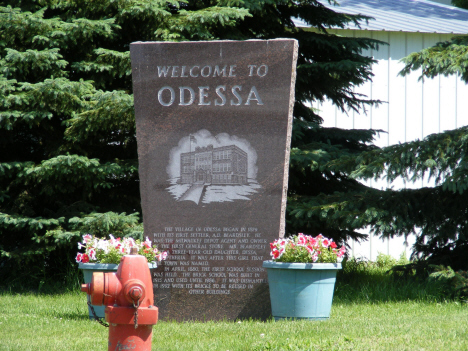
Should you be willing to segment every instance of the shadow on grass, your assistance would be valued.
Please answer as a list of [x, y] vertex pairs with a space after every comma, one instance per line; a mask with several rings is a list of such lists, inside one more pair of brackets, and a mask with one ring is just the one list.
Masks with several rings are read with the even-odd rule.
[[[8, 279], [0, 280], [0, 294], [33, 294], [49, 296], [53, 296], [73, 292], [80, 292], [81, 285], [84, 281], [84, 280], [80, 271], [79, 274], [74, 274], [64, 277], [60, 277], [60, 279], [53, 279], [53, 277], [46, 279], [39, 279], [33, 277], [29, 278], [24, 276], [12, 277]], [[0, 278], [2, 278], [1, 274]]]
[[75, 312], [71, 312], [61, 313], [59, 312], [55, 315], [58, 317], [69, 320], [83, 321], [86, 320], [90, 321], [90, 323], [98, 323], [98, 322], [94, 320], [90, 320], [88, 314]]

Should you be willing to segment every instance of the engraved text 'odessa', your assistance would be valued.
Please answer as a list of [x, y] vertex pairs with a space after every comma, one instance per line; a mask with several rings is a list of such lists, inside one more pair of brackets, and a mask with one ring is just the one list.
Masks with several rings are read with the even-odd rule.
[[[169, 86], [163, 86], [158, 91], [158, 102], [163, 106], [170, 106], [176, 103], [180, 106], [190, 106], [195, 102], [200, 106], [208, 106], [212, 104], [215, 106], [224, 106], [228, 104], [232, 106], [249, 105], [252, 103], [259, 105], [263, 105], [262, 100], [255, 86], [245, 87], [238, 85], [229, 86], [223, 85], [219, 85], [215, 87], [205, 86], [192, 87], [190, 86], [180, 86], [176, 88]], [[201, 77], [206, 78], [229, 77], [233, 78], [237, 77], [237, 65], [225, 65], [221, 67], [218, 64], [213, 67], [209, 65], [202, 66], [198, 65], [192, 66], [158, 66], [158, 78], [197, 78]], [[255, 76], [264, 77], [268, 74], [268, 66], [264, 64], [256, 65], [247, 65], [247, 72], [249, 77]]]

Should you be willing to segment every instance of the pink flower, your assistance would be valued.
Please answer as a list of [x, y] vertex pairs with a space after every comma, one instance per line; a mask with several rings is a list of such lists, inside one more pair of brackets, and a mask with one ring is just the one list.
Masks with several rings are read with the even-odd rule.
[[325, 248], [329, 248], [327, 247], [331, 244], [330, 243], [329, 239], [325, 238], [322, 240], [322, 246]]
[[[96, 238], [88, 234], [83, 237], [83, 243], [78, 243], [78, 247], [81, 251], [84, 247], [85, 253], [78, 252], [75, 260], [82, 263], [93, 262], [99, 262], [98, 255], [106, 260], [112, 249], [113, 255], [117, 254], [115, 261], [124, 255], [128, 255], [131, 248], [136, 247], [140, 253], [145, 254], [149, 262], [157, 260], [164, 260], [168, 256], [167, 251], [161, 254], [156, 247], [152, 247], [149, 239], [147, 236], [145, 241], [135, 240], [132, 238], [115, 238], [110, 234], [108, 240]], [[115, 260], [113, 256], [111, 260]]]
[[83, 241], [85, 244], [89, 242], [88, 241], [92, 240], [92, 235], [88, 234], [87, 234], [83, 236]]
[[160, 261], [164, 260], [166, 259], [168, 254], [167, 253], [166, 251], [165, 251], [157, 255], [156, 256], [157, 260]]
[[287, 243], [287, 241], [283, 239], [279, 241], [278, 242], [281, 247], [285, 247]]
[[310, 237], [309, 241], [310, 245], [315, 246], [318, 244], [318, 240], [315, 238]]
[[306, 236], [303, 235], [305, 234], [299, 233], [298, 238], [298, 244], [304, 246], [307, 242], [308, 241]]
[[280, 253], [278, 249], [274, 248], [275, 249], [271, 250], [271, 256], [274, 258], [272, 259], [276, 259], [280, 257]]
[[301, 247], [305, 247], [307, 251], [305, 256], [301, 254], [297, 258], [299, 262], [336, 262], [337, 257], [343, 256], [345, 252], [345, 247], [341, 248], [339, 252], [336, 243], [331, 239], [327, 238], [320, 234], [315, 237], [301, 233], [298, 233], [297, 235], [291, 238], [274, 240], [270, 245], [271, 250], [270, 254], [273, 260], [280, 258], [283, 254], [287, 256], [287, 261], [294, 259], [297, 254], [297, 250]]
[[342, 246], [337, 254], [337, 257], [341, 257], [345, 254], [346, 250], [344, 246]]

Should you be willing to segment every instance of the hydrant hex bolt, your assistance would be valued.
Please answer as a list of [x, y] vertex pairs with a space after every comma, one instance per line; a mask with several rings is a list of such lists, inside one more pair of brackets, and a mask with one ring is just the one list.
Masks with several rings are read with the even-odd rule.
[[130, 293], [129, 294], [133, 301], [137, 301], [138, 300], [142, 297], [143, 293], [140, 287], [133, 287], [130, 291]]
[[[142, 280], [136, 279], [129, 279], [124, 285], [123, 290], [123, 294], [129, 303], [133, 304], [131, 305], [137, 304], [137, 300], [141, 300], [139, 301], [145, 300], [146, 293], [144, 292], [148, 289], [146, 289], [146, 284], [144, 284]], [[135, 290], [134, 292], [132, 291]]]
[[[122, 258], [116, 273], [94, 273], [92, 283], [82, 285], [81, 290], [90, 295], [94, 305], [106, 305], [105, 318], [109, 325], [109, 337], [108, 350], [126, 350], [151, 351], [152, 325], [156, 325], [158, 318], [158, 308], [154, 306], [152, 281], [146, 258], [143, 256], [135, 255], [127, 255]], [[137, 314], [138, 321], [134, 320]]]

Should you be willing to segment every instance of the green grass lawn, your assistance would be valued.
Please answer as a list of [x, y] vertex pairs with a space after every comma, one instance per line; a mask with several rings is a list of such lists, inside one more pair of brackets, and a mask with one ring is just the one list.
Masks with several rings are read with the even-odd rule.
[[[440, 286], [413, 278], [396, 280], [386, 273], [389, 265], [348, 264], [346, 269], [339, 275], [330, 319], [326, 321], [265, 321], [184, 322], [159, 322], [153, 329], [153, 350], [211, 351], [258, 350], [434, 350], [468, 350], [468, 304], [452, 300], [446, 300]], [[0, 292], [0, 350], [38, 351], [61, 350], [107, 350], [107, 329], [96, 322], [89, 321], [85, 294], [74, 290], [60, 294], [32, 293], [18, 294], [6, 291]]]
[[[330, 320], [318, 322], [300, 321], [263, 322], [257, 321], [211, 322], [188, 322], [184, 323], [168, 322], [159, 322], [153, 329], [153, 350], [221, 350], [225, 351], [242, 350], [468, 350], [468, 305], [456, 302], [436, 303], [407, 301], [403, 302], [369, 303], [334, 303]], [[84, 293], [72, 292], [59, 295], [44, 295], [3, 293], [0, 297], [0, 350], [107, 350], [107, 329], [95, 322], [89, 321]]]

